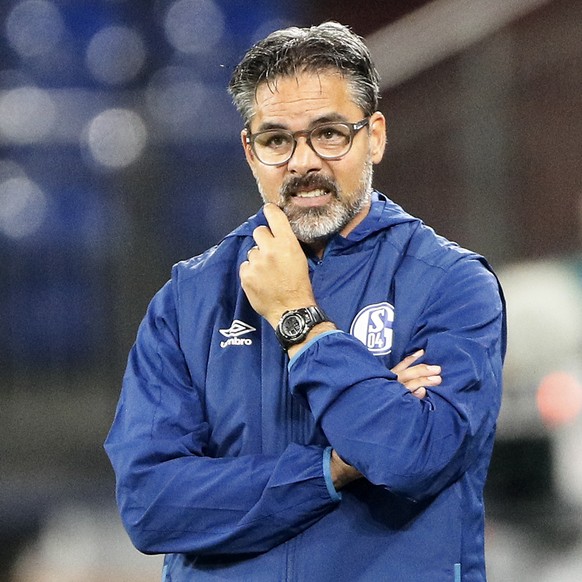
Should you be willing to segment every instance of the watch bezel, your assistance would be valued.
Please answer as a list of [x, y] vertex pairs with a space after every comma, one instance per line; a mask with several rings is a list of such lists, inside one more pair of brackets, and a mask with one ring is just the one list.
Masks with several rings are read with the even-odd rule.
[[308, 323], [303, 315], [298, 313], [298, 309], [293, 311], [287, 312], [282, 316], [280, 323], [281, 331], [287, 341], [293, 341], [305, 335], [308, 331], [307, 327]]
[[[307, 307], [289, 310], [283, 313], [275, 329], [275, 333], [279, 342], [285, 350], [292, 346], [302, 342], [314, 326], [318, 324], [330, 320], [319, 306], [314, 305]], [[297, 322], [298, 331], [294, 332], [287, 327], [290, 320]]]

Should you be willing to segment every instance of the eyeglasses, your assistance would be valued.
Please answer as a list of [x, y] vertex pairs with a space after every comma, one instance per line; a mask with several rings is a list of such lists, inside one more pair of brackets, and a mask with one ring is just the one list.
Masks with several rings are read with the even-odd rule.
[[294, 154], [299, 136], [304, 136], [309, 147], [321, 158], [327, 160], [334, 160], [343, 157], [350, 151], [355, 134], [369, 124], [369, 117], [355, 123], [339, 122], [322, 123], [309, 130], [303, 130], [292, 132], [282, 129], [271, 129], [252, 134], [248, 131], [245, 142], [250, 145], [258, 160], [267, 166], [278, 166], [287, 163]]

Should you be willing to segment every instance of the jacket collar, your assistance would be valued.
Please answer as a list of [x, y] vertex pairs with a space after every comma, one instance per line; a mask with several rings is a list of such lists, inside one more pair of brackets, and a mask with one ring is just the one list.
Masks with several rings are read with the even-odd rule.
[[[346, 237], [335, 235], [328, 243], [326, 253], [332, 249], [342, 249], [347, 248], [377, 232], [405, 222], [418, 222], [418, 219], [405, 212], [401, 207], [389, 199], [383, 194], [375, 190], [372, 193], [372, 201], [369, 213], [357, 227]], [[245, 237], [252, 236], [254, 229], [258, 226], [267, 224], [262, 207], [259, 211], [227, 236], [226, 238], [236, 236]]]

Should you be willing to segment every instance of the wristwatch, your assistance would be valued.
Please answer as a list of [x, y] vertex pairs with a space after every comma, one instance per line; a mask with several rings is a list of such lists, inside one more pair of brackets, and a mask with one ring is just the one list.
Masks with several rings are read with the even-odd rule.
[[323, 322], [330, 321], [324, 312], [316, 305], [308, 307], [285, 311], [281, 317], [275, 331], [276, 336], [285, 351], [292, 346], [302, 342], [306, 337], [311, 329], [316, 325]]

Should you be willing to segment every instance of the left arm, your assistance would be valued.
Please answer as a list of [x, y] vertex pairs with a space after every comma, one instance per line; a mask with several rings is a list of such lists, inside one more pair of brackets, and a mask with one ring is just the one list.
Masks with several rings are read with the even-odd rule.
[[425, 346], [427, 358], [442, 364], [442, 384], [429, 388], [427, 397], [422, 400], [414, 399], [396, 377], [355, 338], [346, 333], [328, 335], [313, 343], [292, 362], [289, 377], [291, 391], [306, 402], [331, 444], [345, 462], [357, 468], [368, 480], [409, 498], [419, 499], [436, 494], [460, 477], [480, 456], [493, 434], [501, 398], [501, 379], [503, 311], [493, 276], [473, 261], [465, 262], [443, 280], [441, 289], [435, 290], [435, 299], [426, 310], [411, 343]]

